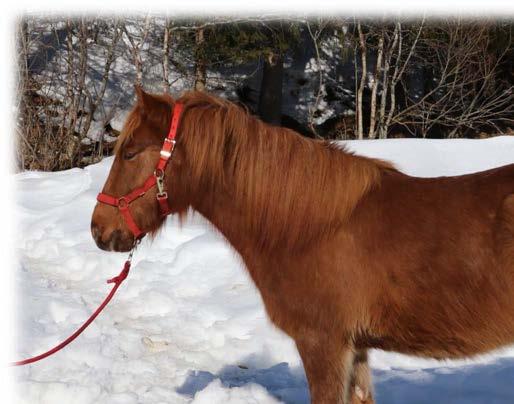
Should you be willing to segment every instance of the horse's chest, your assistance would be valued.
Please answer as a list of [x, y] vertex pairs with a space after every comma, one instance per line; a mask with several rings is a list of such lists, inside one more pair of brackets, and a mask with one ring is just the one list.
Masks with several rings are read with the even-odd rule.
[[323, 327], [324, 322], [333, 322], [334, 313], [340, 313], [336, 300], [330, 293], [326, 293], [328, 280], [323, 280], [313, 275], [313, 271], [307, 272], [302, 270], [301, 266], [293, 267], [275, 267], [270, 275], [256, 280], [256, 285], [259, 290], [268, 315], [272, 322], [287, 333], [293, 335], [300, 329], [306, 327]]

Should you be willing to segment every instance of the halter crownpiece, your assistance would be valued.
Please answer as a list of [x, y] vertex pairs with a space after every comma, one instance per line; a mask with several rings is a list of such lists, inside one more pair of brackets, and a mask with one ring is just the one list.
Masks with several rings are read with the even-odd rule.
[[129, 206], [133, 201], [145, 195], [153, 186], [157, 186], [157, 193], [156, 197], [162, 217], [166, 216], [171, 213], [168, 203], [168, 195], [164, 188], [164, 182], [165, 170], [173, 152], [176, 142], [175, 140], [181, 115], [184, 108], [184, 104], [176, 103], [173, 109], [173, 113], [170, 128], [167, 136], [160, 151], [160, 158], [152, 175], [146, 180], [142, 186], [135, 189], [127, 194], [120, 197], [111, 196], [102, 192], [98, 194], [97, 199], [98, 202], [107, 204], [118, 208], [128, 227], [133, 234], [136, 240], [142, 237], [145, 233], [139, 229], [130, 211]]

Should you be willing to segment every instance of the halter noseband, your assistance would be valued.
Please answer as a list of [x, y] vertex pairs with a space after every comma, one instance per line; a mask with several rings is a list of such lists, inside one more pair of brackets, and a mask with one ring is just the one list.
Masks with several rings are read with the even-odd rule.
[[176, 143], [175, 139], [180, 119], [181, 114], [184, 108], [183, 104], [176, 103], [173, 109], [173, 114], [169, 131], [160, 152], [160, 157], [153, 174], [146, 180], [142, 186], [135, 189], [127, 194], [120, 197], [116, 197], [103, 193], [99, 193], [97, 197], [98, 202], [107, 204], [118, 208], [124, 219], [128, 227], [133, 234], [136, 241], [145, 234], [137, 225], [130, 211], [129, 206], [133, 201], [141, 197], [156, 184], [158, 189], [156, 198], [160, 209], [161, 216], [166, 216], [171, 213], [168, 203], [168, 195], [164, 188], [164, 181], [165, 169], [172, 154]]

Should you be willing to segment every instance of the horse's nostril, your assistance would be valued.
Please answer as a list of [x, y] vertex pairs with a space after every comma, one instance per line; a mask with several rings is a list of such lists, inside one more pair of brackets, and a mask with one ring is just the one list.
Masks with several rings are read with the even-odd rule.
[[91, 233], [94, 240], [96, 244], [99, 248], [103, 250], [108, 251], [110, 250], [110, 247], [111, 239], [104, 240], [104, 231], [103, 227], [99, 226], [92, 222], [91, 227]]

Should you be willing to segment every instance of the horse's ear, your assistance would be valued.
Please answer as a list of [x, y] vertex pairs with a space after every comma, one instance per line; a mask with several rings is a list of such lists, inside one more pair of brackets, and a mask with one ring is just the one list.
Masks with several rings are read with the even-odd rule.
[[137, 98], [137, 104], [140, 114], [146, 118], [154, 122], [154, 124], [158, 125], [162, 124], [163, 117], [166, 117], [169, 110], [169, 104], [162, 100], [162, 99], [144, 91], [142, 87], [137, 84], [134, 86]]
[[137, 102], [140, 107], [144, 110], [149, 108], [151, 104], [151, 95], [147, 93], [143, 90], [142, 86], [138, 84], [135, 84], [134, 86], [137, 98]]

